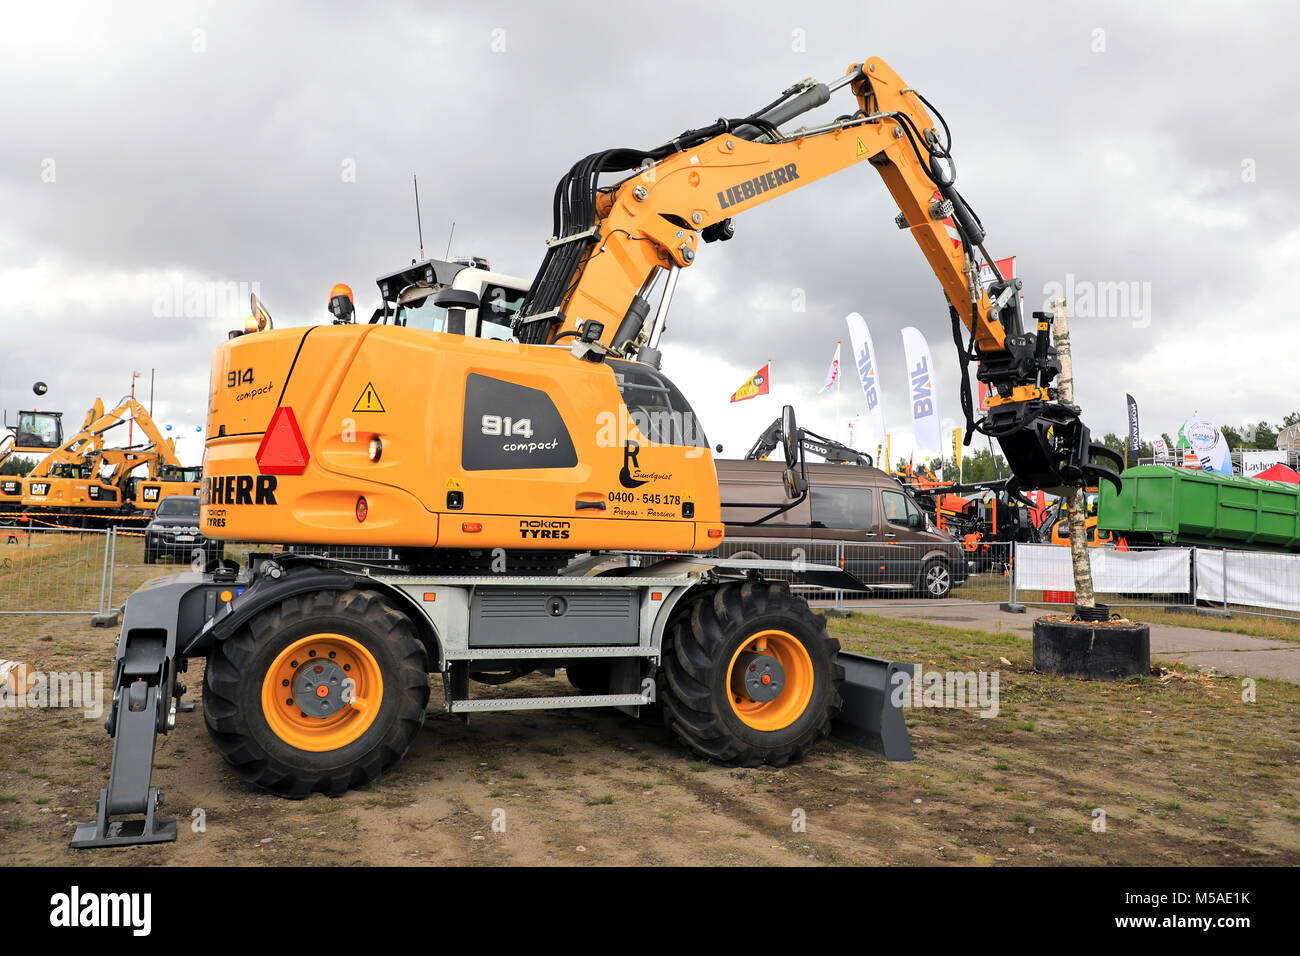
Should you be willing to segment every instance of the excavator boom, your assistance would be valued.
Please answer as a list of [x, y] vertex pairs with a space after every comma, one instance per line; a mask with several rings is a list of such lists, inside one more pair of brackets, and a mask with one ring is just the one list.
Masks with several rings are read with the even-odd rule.
[[[852, 65], [844, 77], [828, 85], [807, 81], [788, 88], [776, 102], [749, 116], [686, 132], [653, 150], [610, 149], [583, 158], [556, 187], [554, 237], [514, 326], [521, 341], [540, 344], [584, 334], [616, 353], [659, 365], [658, 344], [679, 272], [694, 265], [704, 243], [732, 238], [734, 216], [851, 166], [867, 163], [877, 170], [900, 210], [895, 224], [910, 231], [944, 290], [960, 357], [967, 443], [976, 430], [999, 439], [1021, 487], [1060, 490], [1104, 478], [1118, 483], [1118, 476], [1092, 458], [1111, 458], [1103, 446], [1093, 445], [1076, 407], [1060, 402], [1051, 384], [1061, 369], [1046, 323], [1026, 334], [1020, 317], [1020, 280], [1003, 278], [984, 249], [985, 229], [957, 189], [948, 127], [924, 99], [880, 59]], [[825, 124], [784, 134], [777, 126], [828, 101], [832, 92], [847, 85], [857, 99], [857, 111]], [[986, 418], [974, 421], [967, 365], [978, 362], [978, 377], [995, 392]], [[978, 279], [981, 261], [991, 267], [996, 277], [986, 290]], [[629, 173], [620, 181], [602, 188], [601, 174]], [[664, 280], [653, 318], [650, 303], [662, 276]]]

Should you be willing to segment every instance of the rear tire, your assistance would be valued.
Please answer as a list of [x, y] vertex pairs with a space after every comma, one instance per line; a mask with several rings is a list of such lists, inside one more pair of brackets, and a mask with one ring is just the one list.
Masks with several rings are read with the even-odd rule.
[[[429, 694], [426, 653], [408, 618], [372, 592], [355, 590], [323, 591], [290, 598], [261, 613], [211, 652], [205, 671], [203, 698], [206, 724], [220, 752], [242, 779], [282, 796], [301, 799], [316, 791], [335, 796], [372, 780], [403, 756], [423, 725]], [[315, 671], [311, 649], [328, 673], [343, 674], [338, 661], [347, 661], [348, 674], [355, 678], [357, 703], [326, 717], [311, 717], [288, 701], [301, 699], [294, 692], [310, 668]]]
[[[798, 759], [830, 730], [830, 723], [843, 704], [838, 689], [844, 678], [844, 668], [836, 662], [839, 642], [827, 636], [825, 619], [814, 613], [782, 583], [752, 581], [722, 585], [695, 598], [670, 624], [665, 639], [660, 690], [664, 707], [664, 721], [692, 751], [709, 759], [732, 766], [782, 765]], [[783, 664], [784, 676], [776, 699], [761, 703], [735, 691], [733, 680], [744, 673], [733, 674], [743, 651], [776, 657]]]

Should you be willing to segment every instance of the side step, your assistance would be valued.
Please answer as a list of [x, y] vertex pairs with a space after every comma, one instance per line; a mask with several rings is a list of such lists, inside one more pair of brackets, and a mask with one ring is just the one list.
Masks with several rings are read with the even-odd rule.
[[463, 697], [458, 695], [448, 701], [447, 710], [454, 714], [561, 709], [610, 707], [632, 707], [652, 704], [655, 700], [655, 685], [653, 679], [647, 678], [642, 681], [641, 693], [503, 698], [469, 699], [467, 694]]
[[845, 679], [841, 688], [843, 706], [837, 718], [832, 724], [832, 738], [881, 756], [890, 761], [908, 761], [914, 758], [902, 706], [906, 688], [915, 672], [913, 665], [842, 651], [836, 657], [845, 670]]

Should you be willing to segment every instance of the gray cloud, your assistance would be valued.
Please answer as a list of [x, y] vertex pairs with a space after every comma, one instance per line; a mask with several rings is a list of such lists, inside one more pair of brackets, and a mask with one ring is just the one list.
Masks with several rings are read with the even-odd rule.
[[[1294, 390], [1300, 342], [1285, 287], [1300, 251], [1293, 160], [1300, 138], [1295, 71], [1286, 70], [1300, 18], [1288, 4], [911, 5], [769, 3], [624, 5], [397, 4], [351, 8], [298, 4], [47, 5], [12, 13], [1, 40], [0, 273], [7, 298], [0, 404], [31, 406], [30, 381], [51, 382], [47, 404], [79, 415], [97, 393], [111, 400], [129, 388], [131, 370], [159, 368], [160, 414], [184, 428], [203, 405], [211, 350], [243, 315], [235, 302], [216, 316], [155, 316], [159, 290], [174, 282], [254, 283], [281, 323], [321, 322], [330, 285], [349, 281], [367, 310], [375, 277], [417, 254], [409, 175], [420, 174], [427, 252], [442, 255], [454, 219], [453, 253], [488, 255], [496, 268], [531, 278], [542, 254], [555, 181], [578, 156], [606, 146], [653, 147], [683, 129], [756, 108], [799, 77], [830, 78], [864, 56], [881, 55], [943, 111], [953, 131], [961, 187], [986, 222], [994, 255], [1016, 254], [1031, 309], [1048, 281], [1131, 282], [1150, 292], [1149, 320], [1079, 317], [1074, 335], [1080, 397], [1095, 431], [1123, 430], [1123, 392], [1138, 396], [1146, 429], [1173, 431], [1195, 408], [1225, 423], [1277, 418], [1300, 405]], [[910, 238], [894, 229], [892, 201], [870, 169], [860, 167], [742, 216], [734, 242], [709, 246], [682, 280], [667, 334], [674, 353], [714, 358], [740, 378], [682, 383], [730, 451], [750, 436], [727, 419], [726, 395], [767, 358], [780, 355], [782, 380], [813, 399], [847, 311], [866, 314], [882, 356], [893, 422], [903, 422], [901, 325], [924, 330], [938, 361], [945, 417], [956, 420], [956, 369], [942, 293]], [[791, 311], [792, 289], [806, 290], [807, 312]]]

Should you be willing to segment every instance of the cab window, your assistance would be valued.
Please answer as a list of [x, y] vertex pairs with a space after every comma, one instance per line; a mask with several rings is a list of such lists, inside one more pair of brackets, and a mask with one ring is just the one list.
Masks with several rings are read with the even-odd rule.
[[399, 308], [397, 317], [399, 323], [408, 327], [437, 332], [443, 331], [446, 315], [446, 310], [431, 303], [432, 295], [419, 301]]
[[882, 498], [885, 520], [892, 524], [903, 526], [924, 527], [919, 508], [905, 495], [899, 492], [883, 491]]
[[522, 306], [526, 291], [489, 283], [484, 285], [480, 297], [480, 307], [478, 311], [479, 328], [478, 334], [481, 338], [509, 340], [513, 337], [511, 322]]
[[614, 371], [616, 382], [630, 419], [640, 433], [653, 443], [707, 448], [709, 443], [697, 418], [684, 397], [674, 384], [651, 366], [625, 360], [607, 359], [606, 363]]
[[[509, 341], [514, 337], [511, 322], [521, 306], [526, 295], [526, 291], [492, 283], [485, 283], [480, 290], [480, 306], [477, 312], [477, 330], [470, 324], [466, 333], [482, 338]], [[441, 332], [445, 330], [446, 310], [433, 304], [431, 295], [423, 299], [401, 306], [398, 311], [399, 324], [430, 331]]]
[[874, 530], [874, 496], [871, 489], [838, 488], [817, 485], [810, 488], [810, 503], [813, 527], [866, 531]]

